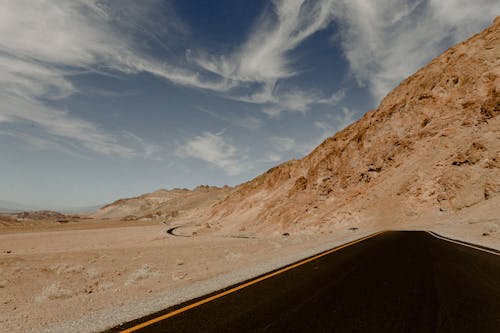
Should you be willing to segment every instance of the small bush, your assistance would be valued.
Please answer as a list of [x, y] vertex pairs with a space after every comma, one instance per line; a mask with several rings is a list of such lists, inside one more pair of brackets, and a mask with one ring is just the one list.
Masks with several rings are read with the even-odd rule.
[[144, 264], [143, 266], [129, 276], [125, 284], [130, 285], [142, 280], [158, 275], [158, 272], [152, 266], [148, 264]]

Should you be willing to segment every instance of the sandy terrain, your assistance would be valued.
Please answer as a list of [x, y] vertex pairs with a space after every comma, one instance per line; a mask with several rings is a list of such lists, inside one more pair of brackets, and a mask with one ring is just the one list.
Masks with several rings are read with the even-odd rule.
[[[324, 142], [305, 158], [285, 163], [235, 188], [202, 186], [192, 190], [160, 190], [134, 198], [121, 199], [87, 216], [69, 217], [48, 212], [0, 216], [0, 330], [4, 332], [41, 331], [99, 331], [109, 326], [224, 287], [373, 232], [393, 229], [432, 230], [443, 235], [500, 249], [500, 43], [500, 17], [494, 24], [483, 32], [452, 48], [407, 79], [384, 99], [379, 108]], [[166, 234], [166, 230], [175, 225], [184, 225], [178, 232], [196, 237], [175, 237]]]
[[[238, 238], [220, 235], [204, 236], [188, 238], [168, 236], [166, 225], [151, 225], [72, 230], [4, 233], [0, 235], [0, 327], [2, 332], [39, 331], [65, 321], [73, 322], [77, 319], [90, 313], [102, 311], [121, 314], [125, 319], [144, 313], [144, 308], [129, 309], [127, 314], [116, 310], [120, 307], [137, 302], [152, 295], [164, 294], [160, 304], [164, 305], [165, 301], [172, 303], [189, 296], [189, 292], [181, 293], [179, 288], [215, 277], [210, 286], [203, 286], [200, 294], [266, 271], [278, 265], [291, 256], [291, 260], [314, 253], [314, 248], [335, 241], [340, 243], [367, 233], [368, 229], [361, 232], [342, 231], [334, 235], [293, 235], [286, 237], [279, 235], [262, 238]], [[96, 328], [94, 320], [82, 324], [81, 328]], [[177, 295], [174, 299], [168, 298], [169, 292]], [[253, 268], [239, 277], [238, 272], [247, 270]], [[233, 278], [222, 277], [229, 273], [234, 274]]]
[[[57, 230], [52, 227], [39, 231], [15, 231], [3, 228], [0, 239], [0, 332], [76, 331], [95, 331], [106, 327], [221, 288], [260, 274], [332, 247], [377, 231], [374, 227], [361, 227], [356, 232], [344, 228], [312, 234], [308, 232], [283, 236], [277, 233], [258, 237], [248, 234], [210, 234], [192, 237], [174, 237], [166, 234], [167, 226], [163, 224], [136, 226], [123, 221], [121, 227], [107, 221], [108, 227], [96, 227], [103, 221], [95, 221], [77, 229], [68, 230], [66, 225], [59, 225]], [[431, 229], [444, 235], [478, 243], [500, 249], [499, 220], [482, 219], [480, 215], [474, 219], [467, 215], [452, 221], [428, 222], [426, 226], [420, 221], [408, 221], [405, 225], [398, 224], [399, 229]], [[186, 227], [178, 229], [179, 233], [188, 235], [197, 229], [189, 222]], [[387, 224], [385, 229], [393, 229], [395, 225]], [[246, 236], [252, 238], [236, 238]]]

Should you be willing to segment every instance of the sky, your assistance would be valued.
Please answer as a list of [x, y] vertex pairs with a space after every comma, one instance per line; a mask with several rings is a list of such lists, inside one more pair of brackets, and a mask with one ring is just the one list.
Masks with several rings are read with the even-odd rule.
[[245, 0], [142, 0], [0, 0], [0, 200], [12, 201], [39, 208], [56, 209], [97, 205], [163, 188], [192, 188], [202, 184], [231, 186], [249, 180], [279, 163], [304, 156], [325, 139], [377, 107], [383, 97], [409, 75], [451, 46], [479, 32], [489, 25], [500, 11], [499, 0], [314, 0], [249, 1]]

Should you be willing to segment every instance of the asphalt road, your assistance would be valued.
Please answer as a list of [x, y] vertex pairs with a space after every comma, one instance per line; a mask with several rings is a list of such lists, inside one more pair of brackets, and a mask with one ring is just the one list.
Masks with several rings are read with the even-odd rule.
[[[480, 250], [439, 239], [425, 232], [385, 232], [257, 282], [222, 296], [214, 294], [208, 302], [207, 297], [192, 301], [113, 329], [118, 332], [128, 328], [132, 331], [149, 332], [462, 332], [473, 333], [500, 332], [500, 256]], [[140, 329], [137, 325], [162, 316], [170, 318], [147, 324]]]

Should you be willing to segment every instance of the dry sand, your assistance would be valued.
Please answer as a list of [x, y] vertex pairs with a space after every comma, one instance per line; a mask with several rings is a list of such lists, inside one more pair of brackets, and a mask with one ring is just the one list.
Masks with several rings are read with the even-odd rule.
[[[64, 321], [72, 322], [93, 312], [104, 311], [111, 321], [97, 323], [93, 320], [82, 323], [78, 330], [104, 329], [107, 324], [116, 324], [121, 320], [130, 319], [157, 308], [153, 307], [139, 308], [133, 307], [126, 313], [116, 310], [120, 307], [140, 301], [149, 296], [161, 294], [169, 302], [159, 301], [160, 306], [173, 304], [187, 296], [204, 293], [244, 279], [256, 273], [262, 273], [271, 268], [267, 263], [293, 255], [308, 253], [308, 249], [336, 239], [343, 241], [345, 236], [358, 237], [345, 232], [334, 237], [300, 235], [287, 237], [241, 238], [219, 235], [185, 238], [166, 235], [166, 225], [158, 225], [98, 228], [78, 230], [57, 230], [30, 232], [12, 232], [4, 229], [0, 237], [0, 328], [1, 332], [38, 331], [49, 328]], [[179, 293], [179, 289], [214, 277], [220, 277], [211, 282], [212, 286], [204, 286], [198, 291]], [[244, 271], [249, 267], [253, 268], [242, 276], [220, 278], [226, 274]], [[119, 314], [114, 318], [108, 313]], [[169, 292], [176, 297], [168, 298]]]
[[[107, 221], [108, 227], [102, 228], [102, 221], [93, 221], [78, 229], [67, 230], [68, 225], [59, 225], [57, 230], [41, 230], [33, 232], [2, 228], [0, 234], [0, 332], [46, 331], [53, 332], [81, 331], [86, 332], [98, 331], [108, 327], [244, 280], [376, 231], [376, 229], [362, 228], [357, 231], [350, 231], [345, 228], [314, 234], [293, 234], [287, 237], [277, 234], [254, 238], [237, 238], [245, 235], [210, 234], [193, 237], [174, 237], [166, 234], [167, 226], [162, 224], [152, 224], [140, 226], [114, 223]], [[500, 240], [498, 230], [499, 220], [474, 220], [464, 216], [462, 221], [457, 220], [418, 226], [419, 220], [399, 225], [399, 229], [432, 229], [444, 235], [460, 238], [500, 249]], [[194, 230], [191, 223], [177, 231], [189, 234]], [[482, 236], [486, 229], [489, 236]], [[388, 224], [386, 230], [395, 227]]]

